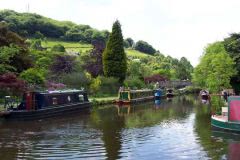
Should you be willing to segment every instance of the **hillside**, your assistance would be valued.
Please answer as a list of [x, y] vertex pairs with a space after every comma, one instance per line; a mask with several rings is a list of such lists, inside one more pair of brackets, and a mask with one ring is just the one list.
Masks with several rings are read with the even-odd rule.
[[68, 21], [59, 21], [49, 18], [37, 14], [31, 13], [20, 13], [10, 10], [1, 10], [0, 13], [0, 21], [3, 21], [7, 22], [11, 31], [15, 32], [24, 37], [35, 37], [35, 38], [43, 36], [49, 38], [54, 38], [63, 40], [68, 41], [72, 41], [79, 42], [79, 41], [87, 43], [91, 43], [92, 40], [102, 40], [106, 41], [108, 37], [109, 33], [108, 31], [100, 31], [96, 29], [92, 28], [88, 25], [75, 24], [75, 23]]
[[[62, 44], [68, 51], [79, 52], [83, 52], [87, 51], [91, 49], [91, 45], [90, 44], [94, 41], [104, 41], [106, 42], [109, 36], [110, 32], [106, 30], [101, 31], [93, 28], [88, 25], [77, 24], [69, 21], [60, 21], [49, 18], [33, 13], [20, 13], [10, 10], [0, 10], [0, 21], [6, 21], [10, 30], [17, 33], [21, 36], [31, 38], [29, 39], [36, 38], [45, 38], [49, 39], [45, 42], [43, 42], [43, 46], [47, 48], [51, 47], [56, 44]], [[127, 53], [133, 57], [143, 57], [148, 56], [142, 54], [149, 54], [153, 55], [156, 51], [151, 45], [146, 42], [140, 40], [140, 41], [136, 42], [136, 49], [143, 52], [139, 52], [135, 50], [126, 50]], [[127, 43], [129, 47], [133, 46], [134, 41], [130, 38], [128, 38], [124, 41], [125, 45]], [[132, 41], [130, 46], [128, 39]]]
[[52, 39], [48, 39], [48, 40], [42, 42], [42, 45], [43, 47], [48, 49], [49, 50], [55, 45], [60, 44], [64, 46], [66, 50], [66, 51], [81, 52], [81, 53], [86, 52], [92, 49], [92, 45], [91, 44], [83, 43], [75, 42], [63, 41], [55, 39], [56, 40]]
[[[52, 39], [47, 39], [47, 40], [42, 42], [42, 46], [47, 49], [50, 50], [54, 45], [59, 44], [63, 45], [68, 52], [74, 51], [72, 52], [78, 52], [83, 53], [88, 51], [92, 49], [92, 45], [90, 44], [76, 42], [60, 41], [62, 40]], [[144, 58], [150, 56], [151, 56], [133, 49], [125, 49], [125, 51], [128, 57], [137, 58], [137, 59]]]

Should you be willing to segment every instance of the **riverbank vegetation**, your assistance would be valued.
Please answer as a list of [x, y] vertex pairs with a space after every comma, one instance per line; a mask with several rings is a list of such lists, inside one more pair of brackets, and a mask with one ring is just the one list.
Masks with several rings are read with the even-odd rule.
[[[80, 89], [84, 88], [93, 97], [116, 97], [119, 86], [123, 85], [132, 89], [153, 88], [156, 81], [163, 80], [190, 80], [193, 68], [189, 61], [184, 57], [179, 60], [170, 56], [166, 56], [155, 49], [148, 43], [141, 40], [136, 42], [131, 38], [123, 38], [120, 22], [115, 21], [111, 32], [94, 29], [87, 25], [79, 25], [72, 22], [58, 21], [35, 14], [29, 13], [19, 13], [8, 10], [4, 10], [0, 12], [0, 54], [1, 60], [0, 77], [1, 97], [8, 94], [15, 95], [25, 90], [38, 90], [71, 88]], [[20, 92], [14, 92], [16, 85], [22, 86]]]
[[[200, 60], [200, 63], [195, 67], [193, 75], [193, 82], [198, 86], [202, 88], [209, 89], [211, 93], [218, 95], [225, 89], [233, 88], [237, 96], [240, 92], [240, 81], [239, 76], [240, 72], [240, 65], [239, 52], [240, 44], [239, 42], [240, 34], [234, 33], [225, 38], [223, 41], [218, 41], [208, 45], [204, 50], [204, 52]], [[213, 108], [213, 112], [217, 113], [221, 113], [221, 109], [224, 105], [224, 103], [220, 96], [212, 96], [211, 101]]]

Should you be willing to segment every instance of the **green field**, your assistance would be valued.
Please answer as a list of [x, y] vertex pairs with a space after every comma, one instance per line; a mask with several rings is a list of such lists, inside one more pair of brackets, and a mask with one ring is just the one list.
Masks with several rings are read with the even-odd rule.
[[46, 40], [48, 41], [42, 41], [42, 46], [47, 48], [50, 49], [55, 45], [60, 44], [64, 46], [67, 51], [80, 52], [82, 53], [88, 51], [92, 49], [92, 45], [90, 44], [81, 43], [77, 42], [69, 42], [56, 40], [50, 39]]
[[125, 49], [125, 51], [127, 54], [127, 56], [135, 58], [143, 58], [151, 56], [144, 53], [140, 52], [136, 50], [130, 49]]
[[[75, 42], [60, 41], [60, 40], [49, 39], [46, 41], [42, 41], [42, 46], [48, 48], [50, 50], [54, 45], [59, 44], [63, 45], [67, 51], [70, 51], [83, 53], [88, 51], [92, 49], [92, 45], [90, 44]], [[148, 57], [151, 56], [144, 53], [140, 52], [136, 50], [130, 49], [125, 49], [126, 52], [128, 57], [139, 58], [139, 59], [142, 58]]]

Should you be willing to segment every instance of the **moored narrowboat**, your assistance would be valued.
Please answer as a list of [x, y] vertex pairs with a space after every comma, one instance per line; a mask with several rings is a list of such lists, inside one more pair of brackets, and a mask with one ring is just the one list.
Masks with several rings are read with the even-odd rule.
[[210, 96], [208, 91], [206, 90], [201, 90], [200, 93], [201, 99], [206, 101], [210, 99]]
[[211, 119], [211, 123], [212, 127], [218, 129], [232, 132], [236, 132], [240, 133], [240, 96], [231, 96], [229, 97], [228, 98], [228, 107], [222, 107], [222, 114], [220, 115], [212, 115]]
[[154, 94], [153, 90], [148, 89], [145, 89], [141, 90], [120, 90], [118, 94], [118, 99], [114, 101], [118, 104], [129, 104], [141, 102], [152, 100], [154, 99]]
[[50, 117], [58, 115], [62, 115], [68, 113], [72, 113], [83, 110], [83, 109], [90, 108], [90, 103], [87, 96], [86, 92], [81, 90], [67, 90], [63, 91], [58, 91], [36, 92], [27, 92], [24, 94], [22, 102], [16, 107], [8, 107], [5, 111], [1, 111], [0, 113], [0, 117], [7, 119], [28, 120], [34, 119], [38, 119]]

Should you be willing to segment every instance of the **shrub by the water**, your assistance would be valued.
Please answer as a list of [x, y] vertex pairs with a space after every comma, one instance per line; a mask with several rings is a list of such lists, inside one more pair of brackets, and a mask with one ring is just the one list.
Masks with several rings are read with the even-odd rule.
[[124, 82], [125, 87], [129, 87], [131, 89], [139, 89], [147, 87], [146, 86], [144, 82], [138, 78], [136, 77], [128, 77]]
[[109, 96], [116, 95], [118, 94], [118, 90], [120, 86], [120, 85], [117, 78], [111, 77], [101, 77], [103, 76], [99, 77], [100, 83], [99, 83], [100, 85], [98, 89], [97, 94], [95, 92], [93, 95], [101, 97], [105, 95], [106, 97], [106, 95]]

